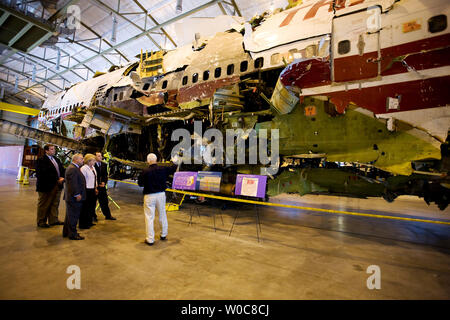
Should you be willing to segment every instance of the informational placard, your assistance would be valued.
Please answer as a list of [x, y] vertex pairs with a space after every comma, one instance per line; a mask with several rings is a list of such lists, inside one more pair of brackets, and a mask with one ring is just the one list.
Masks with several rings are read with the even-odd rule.
[[187, 172], [180, 171], [182, 172], [175, 172], [172, 184], [172, 188], [174, 189], [183, 190], [191, 190], [196, 191], [197, 172]]
[[203, 191], [220, 192], [220, 185], [222, 176], [222, 172], [200, 171], [198, 172], [197, 181], [197, 189]]
[[265, 198], [267, 180], [267, 176], [257, 175], [252, 175], [238, 174], [236, 179], [236, 183], [235, 194], [237, 195], [255, 197], [261, 198]]

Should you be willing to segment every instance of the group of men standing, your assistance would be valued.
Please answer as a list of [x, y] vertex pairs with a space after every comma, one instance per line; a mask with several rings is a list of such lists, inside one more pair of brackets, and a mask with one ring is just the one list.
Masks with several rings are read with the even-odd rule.
[[[55, 157], [56, 150], [54, 145], [46, 145], [44, 149], [45, 155], [38, 159], [36, 170], [37, 180], [36, 189], [38, 193], [37, 226], [41, 228], [48, 228], [54, 225], [63, 225], [63, 237], [67, 237], [72, 240], [81, 240], [85, 239], [77, 231], [77, 223], [80, 229], [89, 229], [97, 219], [95, 212], [95, 207], [98, 200], [106, 220], [116, 220], [111, 214], [108, 204], [108, 197], [106, 187], [108, 180], [107, 165], [103, 162], [101, 153], [83, 155], [79, 154], [73, 155], [71, 164], [65, 170], [59, 159]], [[157, 156], [151, 152], [147, 157], [148, 168], [143, 170], [138, 179], [138, 186], [143, 187], [144, 201], [144, 212], [146, 232], [145, 244], [152, 246], [155, 242], [154, 225], [155, 211], [158, 211], [161, 228], [160, 240], [167, 240], [168, 225], [165, 206], [166, 202], [165, 188], [168, 177], [177, 170], [177, 165], [162, 166], [157, 164]], [[66, 214], [64, 222], [59, 221], [58, 216], [59, 198], [65, 185], [64, 199], [66, 203]]]
[[[95, 206], [98, 199], [102, 212], [107, 220], [116, 220], [111, 214], [108, 204], [108, 197], [106, 187], [108, 179], [107, 166], [102, 160], [102, 155], [99, 151], [95, 155], [87, 154], [84, 158], [82, 154], [75, 154], [72, 158], [72, 162], [65, 170], [60, 161], [55, 155], [56, 151], [55, 146], [51, 145], [44, 146], [45, 155], [38, 159], [36, 169], [37, 182], [36, 187], [38, 194], [37, 219], [37, 226], [41, 228], [48, 228], [55, 225], [64, 225], [63, 230], [63, 237], [67, 237], [72, 240], [83, 240], [84, 238], [77, 231], [77, 224], [80, 222], [80, 228], [87, 229], [95, 224], [92, 222], [97, 221], [97, 217], [95, 213]], [[65, 189], [64, 198], [66, 205], [66, 214], [65, 221], [61, 222], [58, 218], [58, 210], [61, 194], [65, 184]], [[80, 220], [80, 214], [83, 218]]]

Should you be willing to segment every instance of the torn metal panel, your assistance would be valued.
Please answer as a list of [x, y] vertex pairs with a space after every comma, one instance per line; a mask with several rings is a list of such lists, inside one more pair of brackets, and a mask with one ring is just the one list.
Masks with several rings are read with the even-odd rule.
[[181, 22], [178, 22], [174, 24], [176, 34], [179, 41], [185, 41], [181, 45], [193, 43], [196, 34], [198, 34], [202, 37], [211, 37], [220, 32], [233, 29], [239, 32], [243, 28], [244, 18], [235, 16], [221, 15], [214, 17], [190, 17], [185, 19]]
[[270, 100], [270, 101], [276, 110], [279, 114], [285, 114], [290, 113], [297, 104], [299, 102], [299, 98], [292, 92], [286, 89], [283, 85], [280, 80], [278, 80], [274, 90], [274, 92]]
[[[373, 114], [367, 111], [350, 108], [342, 115], [338, 117], [330, 117], [326, 110], [326, 105], [330, 102], [309, 98], [305, 98], [303, 102], [289, 114], [276, 116], [272, 122], [257, 124], [262, 128], [278, 128], [280, 139], [280, 154], [285, 156], [295, 154], [326, 154], [327, 161], [370, 163], [379, 168], [389, 172], [407, 175], [412, 173], [411, 160], [441, 159], [440, 143], [426, 132], [412, 127], [406, 128], [404, 123], [398, 123], [403, 126], [397, 132], [389, 132], [383, 122], [375, 118]], [[309, 106], [315, 106], [315, 116], [309, 116], [306, 111]]]
[[438, 138], [441, 142], [445, 142], [450, 128], [450, 106], [430, 108], [425, 112], [422, 110], [415, 110], [403, 112], [395, 112], [375, 115], [377, 118], [390, 120], [391, 123], [393, 118], [394, 119], [400, 120], [418, 128], [425, 130], [432, 136]]

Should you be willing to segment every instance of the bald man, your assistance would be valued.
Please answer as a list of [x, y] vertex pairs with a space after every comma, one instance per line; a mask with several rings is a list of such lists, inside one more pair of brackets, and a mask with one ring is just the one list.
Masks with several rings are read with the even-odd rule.
[[145, 188], [143, 189], [144, 199], [144, 209], [146, 229], [146, 236], [145, 243], [150, 246], [153, 245], [155, 240], [153, 223], [155, 215], [155, 209], [158, 210], [159, 218], [161, 225], [161, 231], [160, 240], [167, 240], [168, 229], [168, 225], [165, 207], [166, 200], [165, 189], [168, 176], [176, 171], [177, 167], [176, 165], [166, 166], [157, 165], [157, 156], [151, 152], [147, 157], [148, 168], [144, 169], [138, 178], [138, 185]]
[[77, 226], [83, 202], [86, 198], [86, 182], [83, 174], [81, 173], [80, 168], [83, 164], [83, 154], [75, 154], [72, 158], [72, 162], [66, 170], [65, 177], [66, 185], [64, 197], [66, 204], [66, 215], [63, 230], [63, 237], [69, 237], [70, 240], [82, 240], [85, 238], [77, 233]]

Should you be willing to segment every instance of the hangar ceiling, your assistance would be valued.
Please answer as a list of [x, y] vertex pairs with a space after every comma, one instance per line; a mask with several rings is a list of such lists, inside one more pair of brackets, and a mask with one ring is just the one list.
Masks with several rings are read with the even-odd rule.
[[33, 107], [40, 107], [48, 95], [62, 90], [78, 82], [88, 80], [98, 71], [106, 72], [112, 65], [123, 65], [137, 60], [136, 56], [143, 50], [154, 51], [161, 49], [172, 49], [186, 44], [192, 41], [195, 36], [188, 31], [203, 32], [195, 29], [195, 22], [223, 15], [240, 17], [245, 20], [249, 20], [254, 16], [268, 10], [289, 5], [287, 0], [161, 0], [8, 0], [0, 0], [0, 95], [3, 100]]

